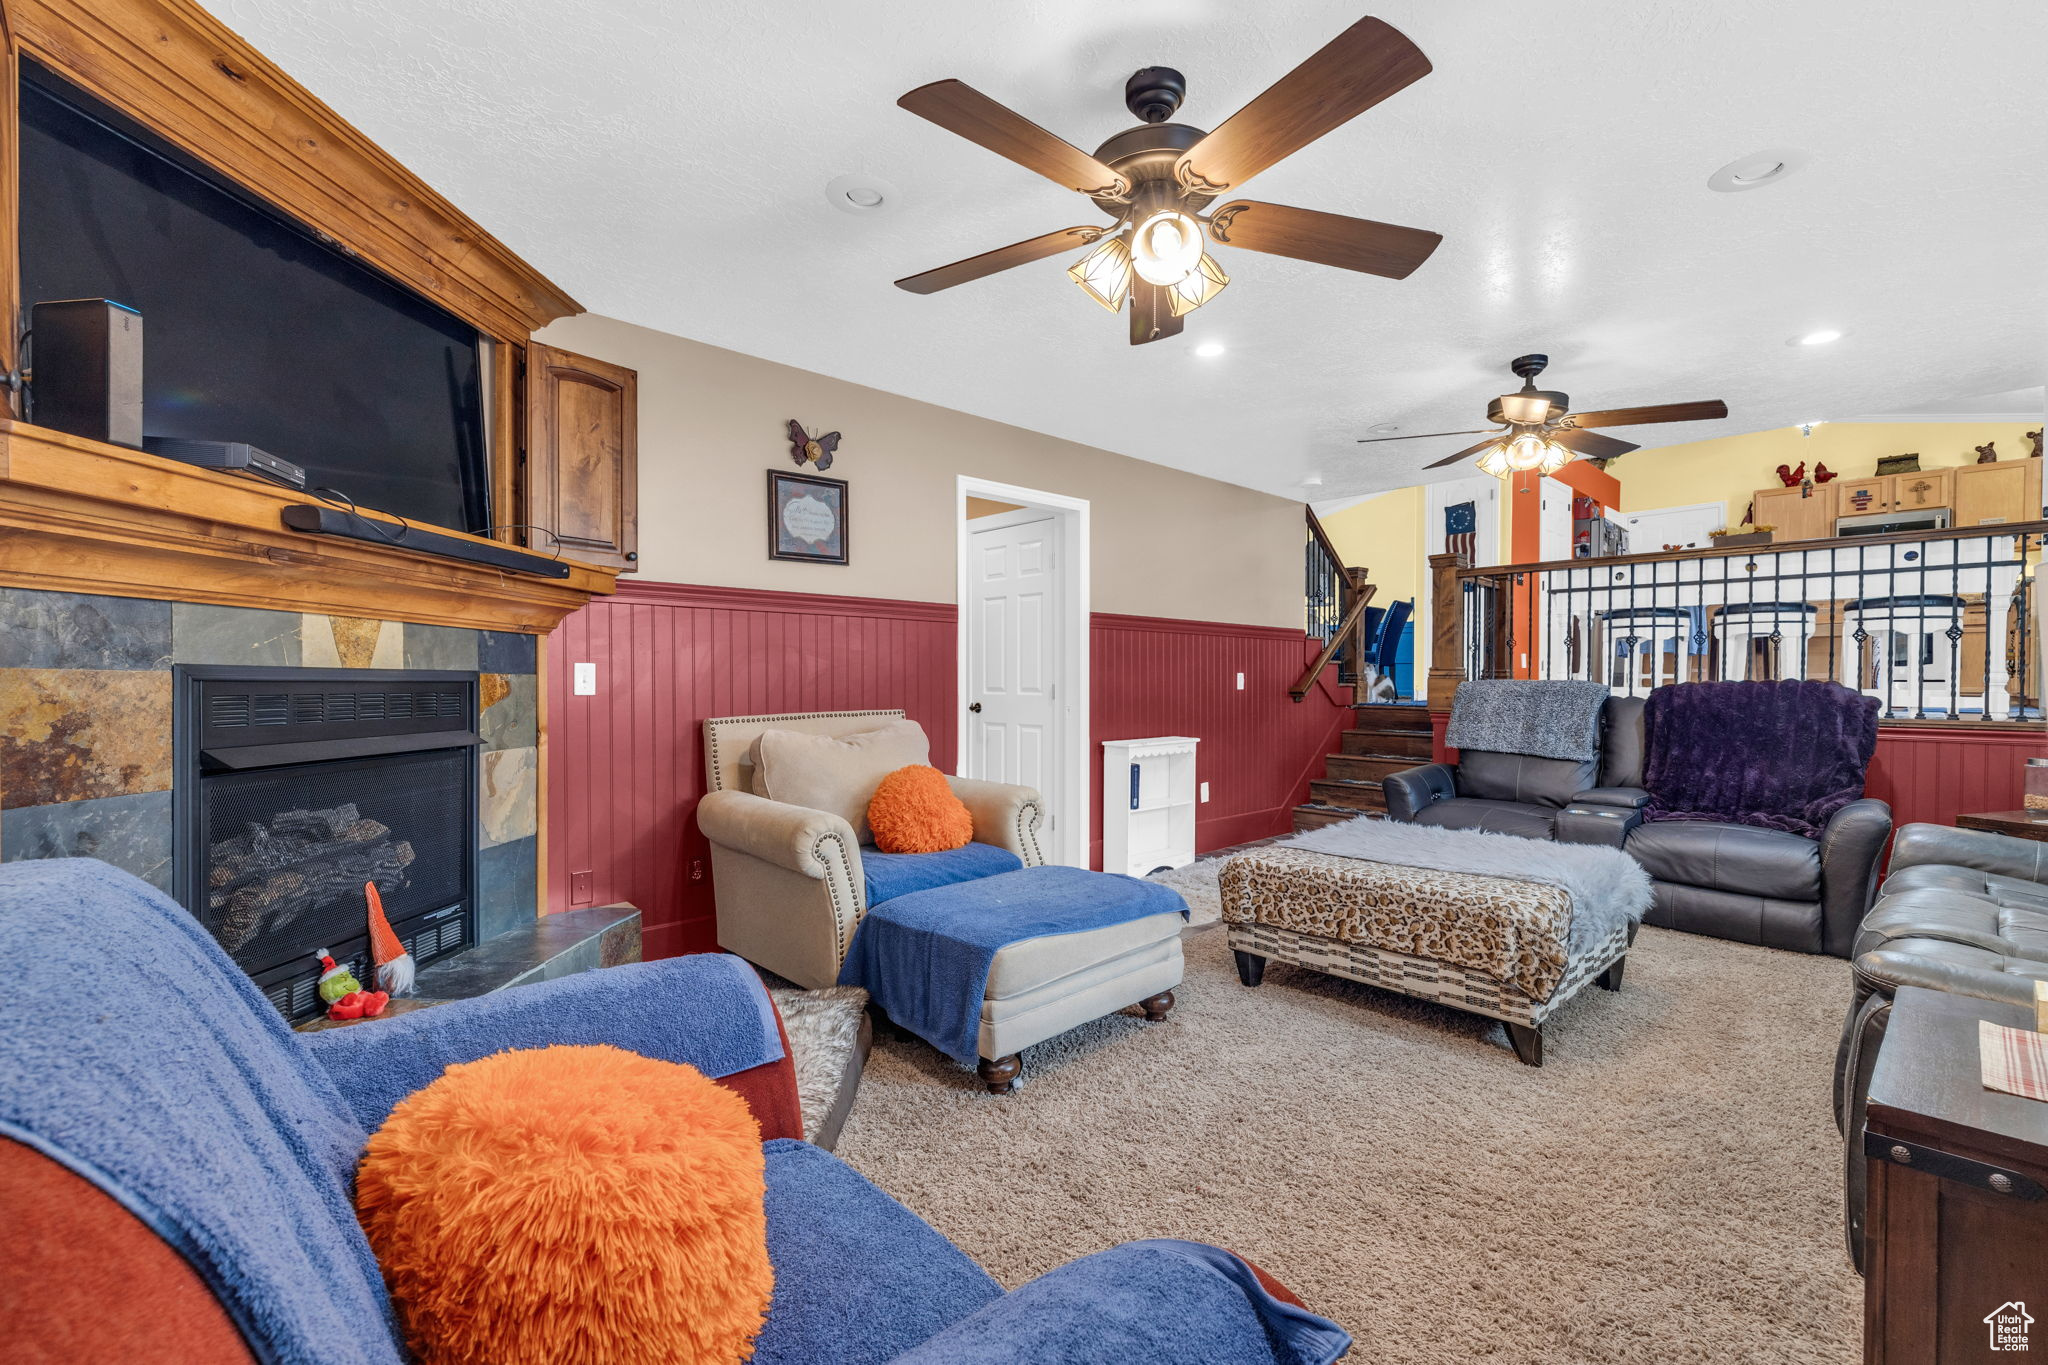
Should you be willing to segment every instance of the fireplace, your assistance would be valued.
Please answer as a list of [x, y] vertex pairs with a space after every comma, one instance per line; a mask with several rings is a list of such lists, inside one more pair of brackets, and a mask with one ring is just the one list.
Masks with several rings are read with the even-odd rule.
[[290, 1020], [318, 1013], [316, 951], [325, 948], [369, 986], [371, 977], [364, 883], [376, 883], [394, 930], [422, 967], [476, 943], [478, 678], [473, 672], [179, 666], [174, 671], [173, 865], [176, 895]]

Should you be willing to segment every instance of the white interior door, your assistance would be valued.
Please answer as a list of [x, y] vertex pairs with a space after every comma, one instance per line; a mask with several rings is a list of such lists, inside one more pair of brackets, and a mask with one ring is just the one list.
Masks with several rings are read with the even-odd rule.
[[1049, 829], [1058, 822], [1063, 757], [1057, 691], [1064, 637], [1061, 627], [1063, 593], [1060, 519], [1047, 510], [1025, 509], [969, 522], [967, 626], [966, 732], [971, 777], [1035, 787], [1046, 800]]

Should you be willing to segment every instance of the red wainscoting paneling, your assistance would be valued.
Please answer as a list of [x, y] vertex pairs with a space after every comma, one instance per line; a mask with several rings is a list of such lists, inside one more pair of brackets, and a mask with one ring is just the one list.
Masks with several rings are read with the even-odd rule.
[[[622, 583], [616, 597], [597, 600], [565, 620], [549, 640], [548, 884], [544, 899], [550, 910], [627, 901], [642, 909], [646, 956], [663, 956], [715, 948], [708, 846], [696, 826], [695, 807], [705, 788], [701, 720], [715, 716], [900, 707], [921, 724], [947, 763], [955, 746], [955, 610], [947, 604], [721, 589], [659, 583]], [[596, 696], [573, 696], [572, 664], [597, 664]]]
[[1957, 814], [2009, 810], [2022, 806], [2023, 759], [2048, 754], [2048, 733], [2036, 725], [2015, 725], [1993, 729], [1880, 726], [1878, 743], [1866, 787], [1867, 793], [1891, 803], [1897, 825], [1918, 822], [1953, 824]]
[[[628, 900], [643, 911], [647, 956], [715, 948], [708, 848], [696, 826], [695, 806], [703, 791], [702, 719], [710, 716], [902, 706], [931, 736], [935, 763], [950, 767], [956, 746], [956, 614], [952, 605], [644, 583], [629, 583], [568, 618], [549, 640], [548, 884], [544, 900], [551, 910]], [[1282, 629], [1097, 614], [1091, 622], [1093, 739], [1184, 733], [1201, 737], [1200, 776], [1211, 783], [1212, 801], [1200, 810], [1197, 838], [1202, 849], [1283, 832], [1347, 719], [1328, 686], [1296, 705], [1285, 692], [1312, 654], [1302, 634]], [[1100, 750], [1091, 746], [1093, 857], [1100, 851]], [[573, 696], [572, 665], [580, 661], [597, 664], [597, 696]]]
[[[1091, 863], [1100, 867], [1102, 828], [1101, 741], [1169, 735], [1199, 736], [1198, 780], [1210, 783], [1211, 800], [1197, 809], [1197, 849], [1202, 851], [1290, 831], [1292, 807], [1307, 800], [1309, 780], [1323, 776], [1323, 757], [1336, 750], [1351, 712], [1335, 703], [1334, 669], [1326, 670], [1325, 685], [1295, 704], [1286, 692], [1316, 653], [1300, 630], [1097, 613], [1091, 621]], [[1244, 689], [1236, 688], [1237, 673], [1244, 673]]]

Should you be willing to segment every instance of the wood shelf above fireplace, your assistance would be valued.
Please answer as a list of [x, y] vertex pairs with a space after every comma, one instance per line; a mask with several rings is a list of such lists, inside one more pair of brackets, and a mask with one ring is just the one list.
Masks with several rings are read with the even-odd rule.
[[[309, 500], [306, 494], [255, 479], [213, 471], [15, 421], [0, 420], [0, 586], [322, 613], [494, 630], [545, 633], [592, 597], [614, 592], [617, 570], [573, 562], [567, 579], [543, 579], [367, 543], [303, 534], [284, 527], [282, 508]], [[434, 528], [487, 546], [497, 542]], [[397, 527], [394, 518], [364, 514]]]

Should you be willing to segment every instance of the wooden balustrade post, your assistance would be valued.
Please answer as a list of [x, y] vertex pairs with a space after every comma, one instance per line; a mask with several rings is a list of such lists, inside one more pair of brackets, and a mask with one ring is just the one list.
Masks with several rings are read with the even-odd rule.
[[[1352, 629], [1346, 648], [1354, 677], [1362, 680], [1370, 634], [1365, 613], [1360, 612]], [[1352, 598], [1361, 593], [1370, 595], [1376, 591], [1369, 581], [1369, 571], [1365, 569], [1344, 569]]]
[[1457, 687], [1465, 679], [1463, 591], [1459, 571], [1471, 567], [1471, 557], [1463, 552], [1429, 556], [1431, 603], [1431, 647], [1426, 704], [1430, 711], [1448, 713]]

